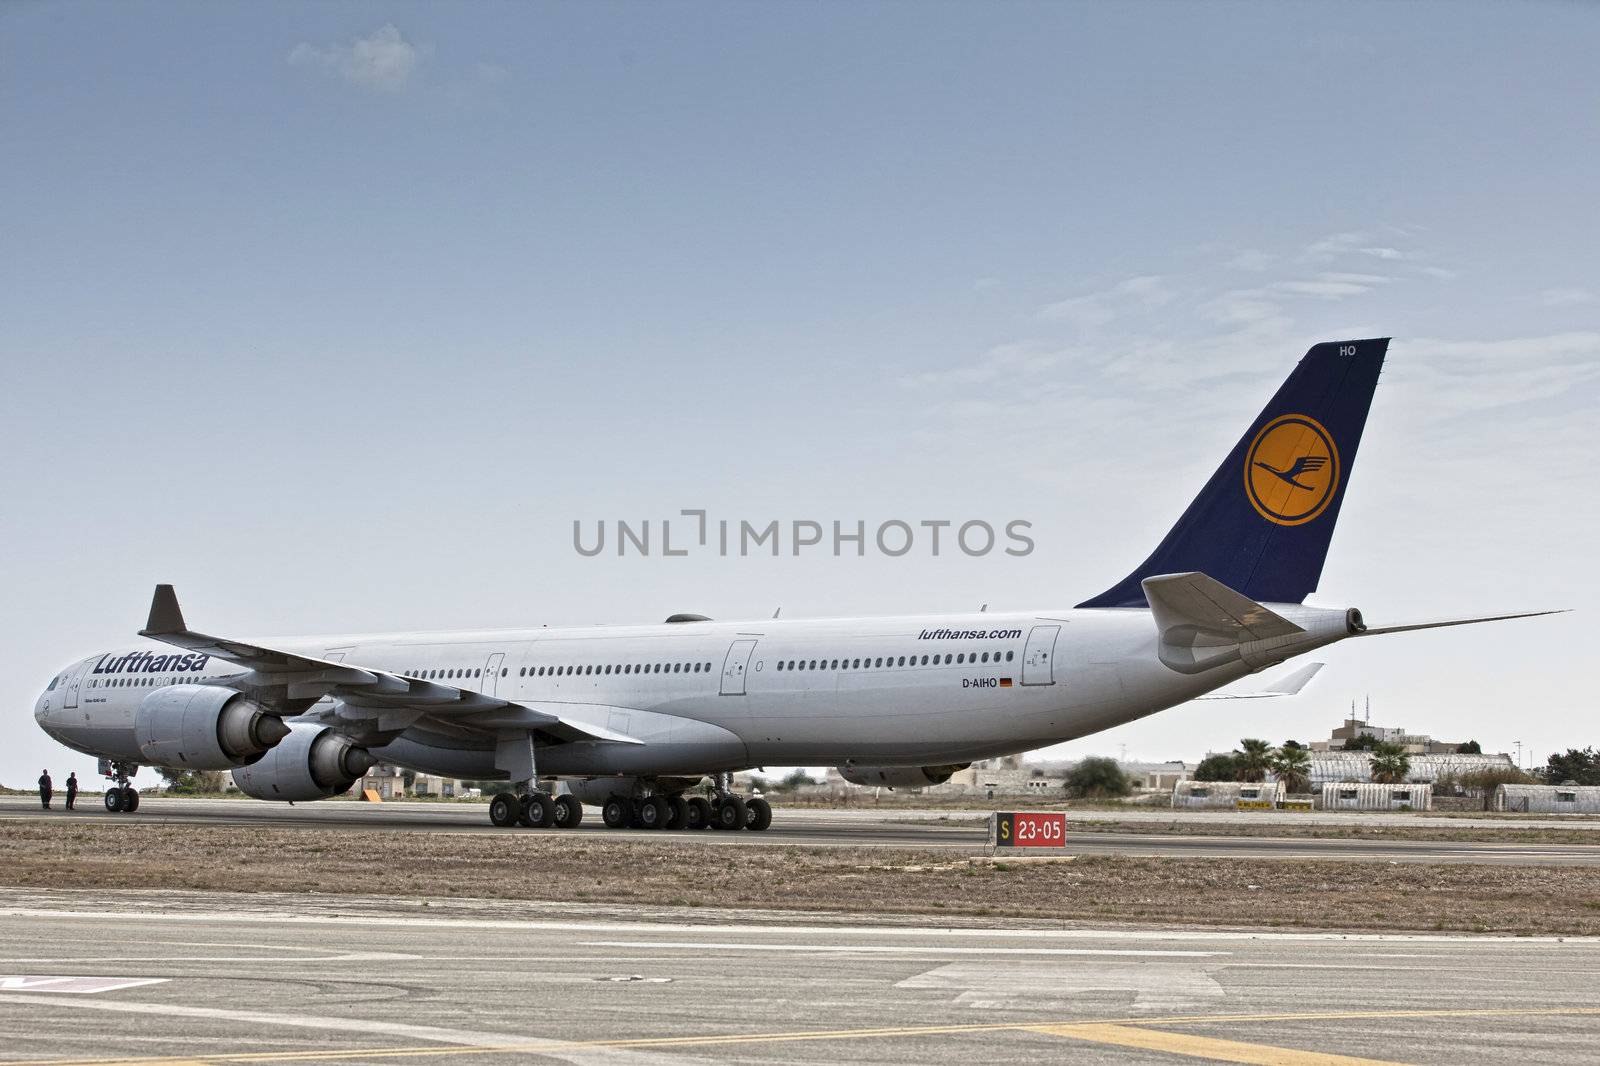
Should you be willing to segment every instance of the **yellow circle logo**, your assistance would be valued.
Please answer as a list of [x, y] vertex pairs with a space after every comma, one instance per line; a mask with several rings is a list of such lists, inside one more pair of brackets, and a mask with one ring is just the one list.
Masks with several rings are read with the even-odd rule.
[[1276, 524], [1290, 526], [1303, 524], [1317, 518], [1332, 500], [1339, 482], [1340, 471], [1338, 451], [1331, 436], [1319, 422], [1305, 415], [1289, 414], [1274, 419], [1260, 430], [1247, 451], [1244, 473], [1245, 491], [1252, 505], [1262, 517]]

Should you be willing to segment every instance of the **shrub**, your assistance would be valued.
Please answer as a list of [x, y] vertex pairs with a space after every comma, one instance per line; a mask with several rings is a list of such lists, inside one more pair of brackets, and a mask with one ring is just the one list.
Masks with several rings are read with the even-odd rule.
[[1066, 791], [1074, 798], [1105, 798], [1126, 796], [1132, 792], [1132, 784], [1115, 760], [1104, 757], [1090, 757], [1082, 760], [1067, 774]]

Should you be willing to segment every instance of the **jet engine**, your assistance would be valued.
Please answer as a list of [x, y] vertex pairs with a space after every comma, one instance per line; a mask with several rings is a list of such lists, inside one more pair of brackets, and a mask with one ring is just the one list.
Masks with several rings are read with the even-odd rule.
[[134, 716], [134, 738], [144, 762], [154, 765], [199, 770], [224, 770], [256, 762], [291, 732], [281, 718], [266, 713], [260, 705], [234, 689], [217, 686], [181, 684], [162, 687], [145, 696]]
[[284, 801], [307, 801], [331, 797], [347, 790], [376, 762], [370, 752], [327, 727], [305, 723], [290, 724], [288, 737], [255, 763], [235, 769], [231, 776], [240, 790], [253, 798]]
[[848, 764], [838, 768], [840, 775], [848, 782], [859, 785], [894, 787], [921, 787], [945, 783], [956, 772], [966, 768], [970, 763], [919, 767], [897, 766], [859, 766]]

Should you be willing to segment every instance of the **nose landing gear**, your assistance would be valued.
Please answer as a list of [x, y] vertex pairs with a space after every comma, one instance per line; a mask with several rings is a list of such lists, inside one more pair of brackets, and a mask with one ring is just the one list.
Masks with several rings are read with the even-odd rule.
[[129, 779], [137, 772], [138, 766], [124, 763], [101, 760], [99, 768], [102, 776], [115, 779], [116, 784], [105, 791], [104, 798], [105, 809], [110, 813], [135, 813], [139, 806], [139, 793], [129, 783]]

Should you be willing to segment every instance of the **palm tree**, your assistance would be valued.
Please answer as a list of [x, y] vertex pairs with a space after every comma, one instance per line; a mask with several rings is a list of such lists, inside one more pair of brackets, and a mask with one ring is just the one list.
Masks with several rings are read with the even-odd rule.
[[1372, 750], [1371, 771], [1372, 781], [1382, 783], [1400, 783], [1405, 780], [1410, 768], [1409, 756], [1401, 746], [1384, 741], [1374, 745]]
[[1272, 769], [1278, 779], [1289, 793], [1303, 793], [1310, 790], [1311, 755], [1307, 749], [1293, 742], [1287, 742], [1273, 754]]
[[1262, 739], [1245, 738], [1240, 741], [1240, 749], [1236, 754], [1238, 766], [1238, 777], [1240, 781], [1257, 782], [1264, 780], [1267, 771], [1271, 768], [1272, 748], [1270, 744]]

